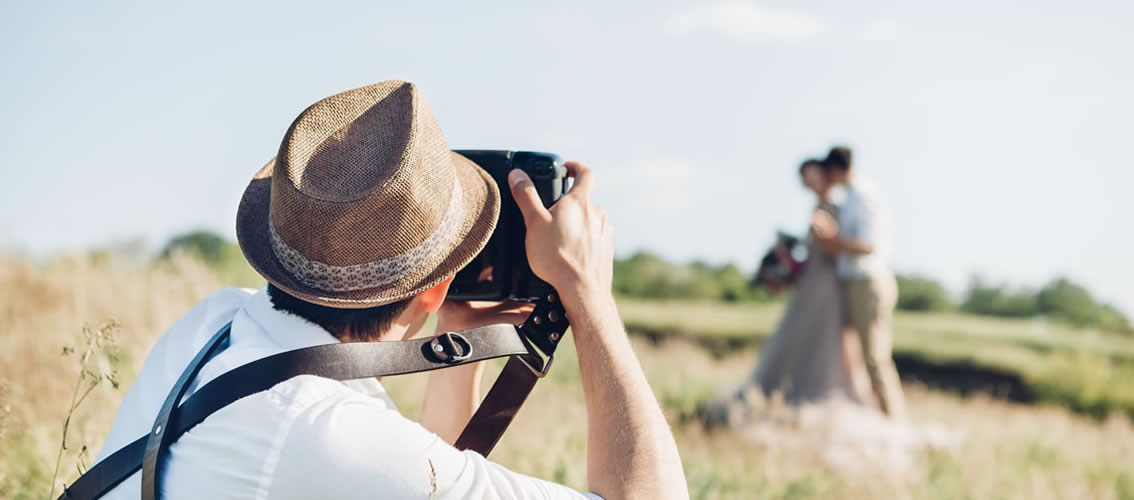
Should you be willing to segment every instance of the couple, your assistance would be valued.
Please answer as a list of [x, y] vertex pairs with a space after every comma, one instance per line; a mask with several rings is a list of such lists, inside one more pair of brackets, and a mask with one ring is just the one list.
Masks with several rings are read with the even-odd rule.
[[[818, 202], [812, 218], [808, 244], [808, 259], [777, 329], [765, 345], [753, 378], [733, 396], [742, 399], [749, 388], [759, 389], [765, 394], [781, 393], [788, 403], [797, 404], [822, 400], [834, 397], [864, 403], [874, 400], [882, 412], [894, 418], [904, 417], [904, 400], [898, 375], [892, 359], [890, 321], [897, 297], [896, 281], [888, 263], [890, 248], [887, 213], [876, 188], [853, 168], [851, 149], [844, 147], [833, 147], [825, 160], [809, 159], [799, 167], [803, 184], [817, 195]], [[864, 370], [869, 380], [870, 390], [859, 391], [856, 381]], [[834, 201], [836, 190], [841, 187], [839, 201]]]

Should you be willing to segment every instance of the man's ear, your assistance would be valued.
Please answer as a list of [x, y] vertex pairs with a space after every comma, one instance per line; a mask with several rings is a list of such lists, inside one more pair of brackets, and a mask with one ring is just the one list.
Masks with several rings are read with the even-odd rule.
[[438, 311], [447, 296], [448, 290], [455, 276], [451, 276], [435, 286], [419, 294], [417, 298], [425, 311], [432, 313]]

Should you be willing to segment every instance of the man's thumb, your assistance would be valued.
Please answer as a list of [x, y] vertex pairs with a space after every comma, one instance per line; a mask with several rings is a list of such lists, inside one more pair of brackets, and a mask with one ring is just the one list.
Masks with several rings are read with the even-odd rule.
[[545, 220], [549, 218], [550, 214], [543, 205], [536, 189], [529, 176], [522, 169], [513, 169], [508, 176], [508, 181], [513, 196], [523, 215], [526, 222], [530, 222], [533, 217]]

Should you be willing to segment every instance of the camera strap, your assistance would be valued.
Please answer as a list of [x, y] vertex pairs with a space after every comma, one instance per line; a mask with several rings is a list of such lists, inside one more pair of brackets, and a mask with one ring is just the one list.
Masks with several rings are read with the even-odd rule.
[[231, 323], [227, 324], [210, 339], [185, 369], [168, 394], [150, 432], [113, 453], [95, 465], [62, 492], [60, 500], [95, 500], [142, 469], [142, 500], [158, 500], [163, 465], [172, 443], [211, 414], [244, 397], [267, 390], [281, 382], [300, 375], [311, 375], [338, 380], [345, 380], [398, 375], [428, 371], [509, 356], [505, 367], [458, 439], [455, 447], [489, 454], [539, 379], [545, 376], [552, 362], [555, 349], [569, 325], [563, 310], [553, 292], [536, 303], [533, 312], [522, 325], [493, 325], [456, 332], [447, 332], [428, 338], [403, 341], [328, 344], [283, 352], [251, 362], [219, 375], [186, 398], [187, 389], [205, 364], [228, 346]]
[[569, 323], [563, 308], [554, 292], [549, 292], [547, 296], [536, 302], [532, 313], [523, 324], [517, 326], [516, 330], [522, 337], [542, 351], [546, 358], [526, 356], [512, 356], [455, 443], [456, 448], [478, 451], [485, 456], [492, 450], [531, 391], [538, 380], [546, 375], [554, 359], [554, 351], [564, 336]]

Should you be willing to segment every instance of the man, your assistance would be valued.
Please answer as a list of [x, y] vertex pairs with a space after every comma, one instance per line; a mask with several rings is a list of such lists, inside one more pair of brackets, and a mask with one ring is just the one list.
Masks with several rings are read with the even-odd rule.
[[890, 250], [889, 223], [885, 205], [874, 184], [857, 173], [852, 167], [852, 152], [847, 147], [833, 147], [822, 164], [831, 182], [845, 187], [844, 199], [839, 205], [837, 223], [827, 212], [816, 212], [813, 228], [815, 233], [830, 253], [837, 255], [837, 271], [843, 283], [846, 308], [849, 322], [859, 337], [870, 382], [882, 411], [891, 417], [900, 418], [904, 416], [904, 400], [898, 374], [892, 359], [892, 336], [890, 324], [897, 297], [897, 283], [889, 266]]
[[[204, 342], [231, 320], [231, 345], [205, 365], [190, 391], [242, 364], [287, 350], [329, 343], [401, 340], [414, 336], [430, 312], [437, 312], [439, 330], [454, 331], [488, 324], [520, 322], [531, 308], [505, 304], [473, 306], [444, 300], [453, 276], [479, 253], [494, 229], [501, 198], [493, 180], [473, 163], [450, 151], [433, 116], [414, 84], [391, 81], [345, 92], [320, 101], [303, 112], [287, 131], [277, 157], [260, 170], [246, 190], [237, 213], [237, 236], [246, 258], [270, 284], [256, 293], [228, 288], [217, 292], [186, 314], [157, 342], [120, 409], [102, 453], [103, 457], [148, 431], [170, 387]], [[160, 490], [167, 499], [240, 498], [578, 498], [582, 495], [563, 486], [512, 472], [471, 451], [459, 451], [451, 445], [478, 406], [481, 364], [431, 371], [421, 424], [402, 417], [377, 379], [342, 382], [311, 376], [295, 377], [217, 411], [173, 443]], [[572, 323], [588, 418], [588, 488], [605, 499], [689, 497], [675, 442], [623, 330], [611, 293], [613, 231], [602, 209], [591, 202], [595, 175], [580, 163], [567, 163], [576, 187], [550, 209], [544, 209], [529, 177], [517, 170], [508, 179], [527, 226], [526, 248], [532, 271], [555, 287]], [[109, 499], [138, 499], [140, 472], [109, 493]], [[541, 436], [529, 436], [536, 447]]]

